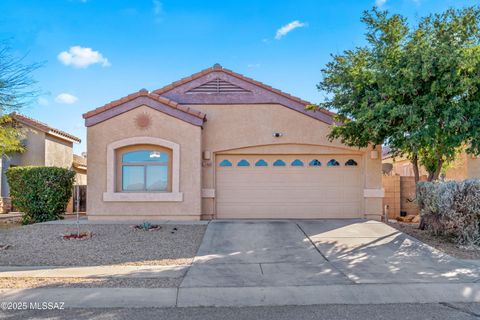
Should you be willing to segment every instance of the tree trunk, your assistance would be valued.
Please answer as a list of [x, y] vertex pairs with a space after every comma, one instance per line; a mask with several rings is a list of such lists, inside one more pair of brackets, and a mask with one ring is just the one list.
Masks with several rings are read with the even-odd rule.
[[[416, 189], [420, 179], [418, 161], [418, 155], [415, 154], [412, 159], [412, 162], [415, 179], [415, 183]], [[419, 229], [421, 230], [425, 230], [426, 226], [426, 224], [423, 218], [420, 215], [420, 220]]]
[[435, 171], [429, 172], [428, 177], [428, 181], [434, 181], [438, 180], [439, 177], [442, 169], [443, 164], [443, 160], [441, 159], [439, 159], [437, 163], [437, 165]]

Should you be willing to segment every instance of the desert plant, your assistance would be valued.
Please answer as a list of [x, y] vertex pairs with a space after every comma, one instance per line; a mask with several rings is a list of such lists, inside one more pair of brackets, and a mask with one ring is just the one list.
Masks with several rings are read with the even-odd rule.
[[462, 181], [432, 182], [419, 182], [417, 189], [417, 203], [419, 206], [422, 217], [431, 232], [436, 235], [451, 237], [459, 244], [466, 245], [480, 245], [480, 179], [470, 179]]
[[6, 173], [10, 189], [10, 193], [13, 205], [24, 213], [22, 223], [25, 224], [48, 221], [62, 218], [69, 200], [72, 195], [73, 184], [75, 176], [75, 172], [64, 168], [54, 167], [40, 167], [29, 166], [25, 167], [17, 167], [9, 168]]
[[151, 222], [145, 221], [143, 223], [134, 225], [133, 224], [133, 228], [137, 230], [148, 231], [155, 231], [160, 229], [161, 228], [159, 225], [150, 223]]

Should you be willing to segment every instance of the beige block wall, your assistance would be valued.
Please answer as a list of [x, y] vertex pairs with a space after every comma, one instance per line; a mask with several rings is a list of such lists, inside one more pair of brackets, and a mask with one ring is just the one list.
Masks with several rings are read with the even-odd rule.
[[388, 205], [388, 218], [393, 219], [400, 216], [401, 211], [405, 211], [409, 215], [416, 215], [420, 213], [417, 205], [414, 201], [416, 194], [415, 178], [410, 176], [403, 176], [395, 175], [393, 176], [383, 176], [382, 179], [385, 192], [385, 196], [383, 200], [383, 206]]
[[[130, 219], [135, 218], [149, 220], [157, 218], [166, 219], [200, 219], [201, 209], [201, 128], [159, 112], [148, 107], [142, 106], [87, 128], [88, 172], [87, 197], [87, 213], [90, 219], [114, 218], [119, 219]], [[180, 145], [180, 190], [183, 194], [183, 202], [103, 202], [103, 194], [106, 190], [107, 168], [107, 144], [123, 139], [142, 136], [155, 137], [171, 141]], [[135, 125], [135, 118], [142, 114], [148, 114], [151, 120], [151, 126], [147, 129], [142, 130]]]
[[[320, 121], [280, 105], [270, 104], [263, 105], [192, 105], [192, 108], [206, 113], [208, 121], [205, 123], [202, 138], [203, 151], [210, 151], [213, 159], [203, 161], [202, 174], [202, 188], [209, 189], [215, 189], [215, 155], [221, 153], [241, 153], [278, 154], [287, 153], [314, 154], [318, 153], [325, 154], [358, 154], [363, 155], [364, 179], [365, 189], [381, 189], [381, 148], [377, 147], [378, 155], [377, 159], [371, 159], [370, 149], [349, 148], [338, 141], [329, 141], [327, 136], [330, 131], [330, 126]], [[366, 214], [370, 214], [374, 217], [382, 215], [382, 197], [378, 196], [363, 202], [363, 209]], [[216, 212], [204, 210], [215, 210], [215, 198], [204, 198], [202, 203], [203, 213], [211, 216]], [[277, 131], [283, 135], [277, 138], [272, 135]]]
[[383, 199], [383, 207], [388, 206], [388, 217], [392, 219], [400, 215], [401, 207], [400, 192], [401, 194], [400, 185], [400, 176], [395, 175], [393, 176], [383, 176], [382, 179], [383, 187], [385, 191], [385, 195]]
[[480, 178], [480, 158], [475, 156], [467, 155], [465, 157], [466, 165], [464, 165], [467, 169], [466, 168], [467, 175], [466, 173], [467, 178]]
[[400, 210], [405, 212], [409, 215], [415, 215], [419, 214], [419, 210], [417, 204], [413, 201], [416, 196], [416, 186], [414, 177], [400, 177], [401, 182], [400, 183], [400, 192], [401, 206]]

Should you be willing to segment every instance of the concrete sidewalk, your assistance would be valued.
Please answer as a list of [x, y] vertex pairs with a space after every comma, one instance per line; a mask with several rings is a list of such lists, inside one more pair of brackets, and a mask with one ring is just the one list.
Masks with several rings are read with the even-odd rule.
[[175, 307], [199, 307], [203, 306], [226, 307], [297, 305], [341, 304], [355, 305], [360, 304], [424, 303], [459, 303], [480, 302], [480, 284], [476, 283], [471, 284], [451, 283], [443, 284], [431, 283], [429, 284], [382, 284], [342, 285], [277, 287], [233, 287], [161, 288], [48, 288], [26, 289], [0, 289], [0, 302], [64, 302], [65, 308], [116, 308]]
[[114, 265], [110, 266], [75, 267], [53, 267], [49, 266], [45, 267], [0, 267], [0, 277], [25, 278], [67, 278], [71, 277], [80, 278], [101, 278], [110, 277], [133, 278], [176, 278], [183, 277], [188, 269], [189, 265], [175, 266], [125, 266]]

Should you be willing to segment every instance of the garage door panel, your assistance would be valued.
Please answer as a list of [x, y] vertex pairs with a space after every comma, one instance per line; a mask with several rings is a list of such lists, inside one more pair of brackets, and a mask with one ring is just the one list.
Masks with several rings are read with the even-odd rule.
[[247, 186], [240, 188], [223, 188], [217, 193], [218, 197], [217, 203], [228, 202], [265, 202], [272, 203], [284, 200], [288, 193], [287, 201], [300, 202], [319, 202], [319, 203], [331, 201], [338, 202], [358, 201], [360, 198], [357, 188], [341, 188], [343, 187], [334, 188], [314, 189], [306, 187], [293, 188], [291, 187], [273, 187], [266, 189], [252, 189]]
[[329, 218], [347, 218], [358, 217], [357, 213], [357, 204], [348, 205], [328, 204], [323, 204], [320, 206], [317, 204], [307, 205], [309, 204], [293, 205], [283, 204], [275, 206], [245, 205], [221, 205], [216, 209], [223, 213], [221, 214], [220, 218], [227, 219], [236, 219], [240, 218], [249, 219], [267, 218], [282, 219], [306, 219]]
[[350, 184], [361, 185], [362, 181], [358, 176], [358, 173], [354, 175], [350, 172], [347, 174], [341, 171], [331, 172], [325, 170], [313, 172], [309, 170], [305, 170], [294, 172], [280, 172], [277, 170], [258, 170], [261, 172], [252, 172], [252, 170], [245, 170], [239, 169], [237, 172], [233, 171], [227, 171], [219, 170], [218, 173], [217, 183], [224, 185], [257, 185], [262, 186], [274, 184], [283, 185], [287, 183], [290, 184], [295, 184], [299, 186], [307, 184], [310, 185], [332, 185], [343, 186], [347, 182]]
[[[217, 155], [216, 180], [216, 194], [217, 214], [218, 218], [349, 218], [361, 216], [361, 206], [363, 194], [363, 183], [361, 162], [359, 156], [311, 155]], [[343, 164], [349, 159], [354, 159], [359, 166], [348, 167]], [[326, 164], [331, 158], [338, 161], [341, 165], [330, 167]], [[320, 161], [323, 165], [315, 167], [308, 165], [313, 158]], [[278, 159], [284, 161], [286, 166], [274, 167], [273, 163]], [[218, 166], [226, 158], [233, 166], [225, 167]], [[254, 166], [259, 159], [264, 160], [269, 166]], [[296, 167], [292, 166], [292, 162], [297, 159], [305, 165]], [[246, 167], [237, 165], [242, 159], [251, 165]]]

